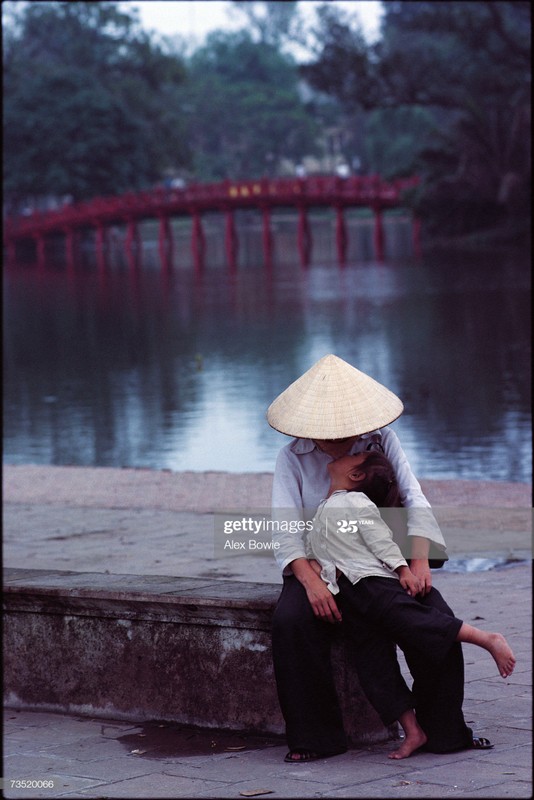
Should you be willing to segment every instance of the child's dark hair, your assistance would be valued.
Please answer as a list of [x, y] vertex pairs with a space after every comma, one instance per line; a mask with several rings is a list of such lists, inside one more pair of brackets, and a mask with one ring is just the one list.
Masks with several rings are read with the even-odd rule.
[[358, 485], [358, 490], [366, 494], [379, 508], [398, 507], [402, 505], [394, 469], [386, 456], [379, 452], [368, 451], [365, 460], [359, 467], [365, 474], [365, 480]]

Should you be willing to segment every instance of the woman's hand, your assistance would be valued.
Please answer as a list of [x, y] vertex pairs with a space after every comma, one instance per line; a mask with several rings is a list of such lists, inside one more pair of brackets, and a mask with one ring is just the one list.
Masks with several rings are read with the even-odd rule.
[[421, 581], [421, 595], [424, 596], [428, 594], [432, 587], [432, 577], [428, 559], [410, 559], [410, 571]]
[[429, 593], [432, 587], [432, 578], [428, 558], [430, 542], [423, 537], [417, 536], [409, 536], [412, 545], [410, 562], [410, 568], [412, 572], [421, 582], [421, 595], [424, 596]]
[[304, 558], [300, 558], [293, 561], [290, 565], [293, 572], [305, 589], [309, 601], [315, 616], [324, 621], [334, 624], [341, 622], [342, 617], [334, 597], [320, 576], [321, 568], [318, 562], [313, 559], [309, 561]]
[[410, 596], [414, 597], [421, 592], [421, 581], [411, 570], [408, 566], [400, 566], [396, 571], [399, 576], [401, 585]]
[[333, 595], [328, 588], [325, 582], [320, 578], [315, 575], [315, 578], [304, 585], [308, 599], [315, 615], [322, 620], [334, 624], [341, 622], [342, 618]]

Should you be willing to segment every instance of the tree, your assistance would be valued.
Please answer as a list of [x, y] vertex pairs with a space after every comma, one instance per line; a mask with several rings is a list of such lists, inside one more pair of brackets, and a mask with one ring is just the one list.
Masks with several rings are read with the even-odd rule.
[[165, 53], [140, 29], [135, 14], [122, 12], [115, 2], [44, 2], [27, 4], [10, 27], [4, 45], [4, 187], [7, 198], [15, 199], [30, 195], [71, 195], [77, 200], [101, 194], [109, 194], [144, 186], [160, 178], [163, 168], [187, 160], [187, 150], [175, 101], [176, 91], [185, 76], [183, 64], [174, 56]]
[[[329, 7], [320, 10], [318, 35], [319, 57], [303, 70], [308, 80], [319, 89], [333, 93], [347, 107], [361, 106], [369, 111], [391, 109], [390, 120], [411, 110], [415, 121], [425, 110], [425, 129], [413, 131], [405, 144], [424, 180], [417, 207], [432, 228], [442, 232], [459, 233], [496, 224], [515, 213], [528, 214], [530, 174], [530, 3], [521, 2], [413, 2], [392, 0], [384, 5], [381, 41], [370, 47], [352, 24]], [[399, 146], [393, 134], [389, 150]], [[406, 159], [399, 159], [404, 168]]]
[[197, 50], [188, 63], [189, 73], [188, 81], [182, 90], [181, 105], [187, 124], [189, 139], [195, 142], [194, 157], [194, 172], [201, 180], [236, 179], [259, 177], [274, 170], [283, 158], [301, 159], [302, 155], [315, 150], [316, 126], [299, 95], [297, 70], [292, 58], [283, 54], [272, 44], [253, 41], [250, 33], [244, 30], [235, 33], [213, 32], [207, 39], [205, 46]]
[[368, 172], [377, 173], [386, 179], [415, 175], [419, 171], [420, 163], [419, 158], [422, 142], [430, 142], [437, 133], [436, 121], [429, 110], [419, 106], [405, 107], [395, 108], [378, 108], [367, 112], [364, 119], [365, 131], [363, 146], [364, 164]]
[[232, 6], [234, 10], [244, 15], [246, 22], [246, 28], [254, 40], [271, 45], [277, 49], [282, 50], [285, 43], [298, 41], [301, 37], [302, 22], [298, 9], [298, 2], [287, 0], [280, 2], [249, 0], [233, 0]]

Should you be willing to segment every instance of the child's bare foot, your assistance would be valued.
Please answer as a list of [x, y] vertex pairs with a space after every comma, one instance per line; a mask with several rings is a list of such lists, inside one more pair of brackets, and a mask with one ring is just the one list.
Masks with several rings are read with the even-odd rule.
[[387, 756], [391, 759], [401, 759], [409, 757], [412, 753], [424, 745], [427, 741], [427, 737], [421, 728], [407, 734], [400, 748]]
[[512, 674], [516, 661], [512, 650], [503, 635], [499, 633], [489, 633], [488, 649], [497, 664], [501, 676], [505, 678]]

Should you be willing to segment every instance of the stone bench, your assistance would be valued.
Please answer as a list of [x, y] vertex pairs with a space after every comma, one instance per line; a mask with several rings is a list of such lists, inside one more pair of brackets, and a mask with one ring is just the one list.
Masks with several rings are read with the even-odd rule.
[[[266, 734], [284, 734], [284, 726], [277, 699], [271, 659], [270, 627], [273, 609], [280, 590], [280, 585], [177, 577], [146, 576], [40, 570], [6, 569], [4, 573], [4, 677], [5, 705], [14, 708], [36, 709], [120, 719], [169, 721], [203, 727], [229, 729]], [[349, 738], [354, 746], [387, 740], [397, 729], [384, 727], [364, 696], [346, 658], [341, 640], [333, 648], [334, 672]]]

